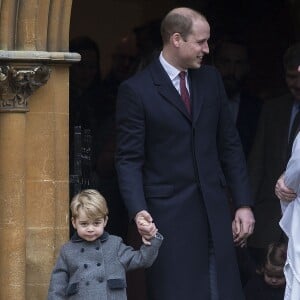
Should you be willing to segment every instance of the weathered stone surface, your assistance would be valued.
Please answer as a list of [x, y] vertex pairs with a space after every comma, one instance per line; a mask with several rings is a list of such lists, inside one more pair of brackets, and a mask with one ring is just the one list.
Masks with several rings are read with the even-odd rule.
[[[60, 247], [68, 238], [69, 233], [68, 208], [69, 204], [68, 167], [68, 96], [69, 64], [80, 60], [80, 55], [68, 52], [69, 28], [72, 0], [56, 1], [52, 0], [38, 1], [23, 1], [11, 0], [1, 2], [0, 37], [0, 85], [0, 98], [5, 100], [24, 101], [24, 107], [17, 106], [4, 112], [0, 109], [0, 232], [1, 236], [0, 251], [0, 299], [37, 300], [46, 299], [50, 275]], [[49, 78], [44, 72], [47, 67], [51, 70]], [[11, 104], [2, 102], [6, 106]]]

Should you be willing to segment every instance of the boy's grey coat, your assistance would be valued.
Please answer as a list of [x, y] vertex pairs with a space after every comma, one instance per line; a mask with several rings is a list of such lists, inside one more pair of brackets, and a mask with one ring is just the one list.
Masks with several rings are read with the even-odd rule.
[[132, 247], [125, 245], [120, 237], [109, 235], [106, 231], [102, 237], [93, 242], [87, 242], [83, 240], [76, 235], [69, 242], [62, 246], [57, 262], [52, 273], [48, 295], [48, 300], [68, 299], [71, 300], [123, 300], [127, 299], [126, 292], [126, 271], [138, 268], [151, 266], [157, 256], [159, 248], [162, 242], [161, 235], [151, 240], [151, 246], [142, 245], [141, 249], [135, 251]]

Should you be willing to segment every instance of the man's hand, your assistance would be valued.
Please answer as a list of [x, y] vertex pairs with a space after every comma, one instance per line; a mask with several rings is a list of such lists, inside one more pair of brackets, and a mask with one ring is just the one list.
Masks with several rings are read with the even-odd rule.
[[275, 193], [276, 195], [280, 200], [289, 202], [295, 200], [296, 196], [297, 196], [295, 192], [291, 189], [286, 186], [284, 182], [284, 175], [285, 174], [281, 175], [277, 182], [275, 186]]
[[232, 223], [232, 228], [234, 241], [236, 245], [243, 247], [246, 245], [246, 240], [252, 233], [254, 229], [255, 220], [252, 211], [250, 207], [242, 207], [236, 210], [235, 217]]
[[135, 220], [139, 234], [142, 236], [142, 240], [145, 245], [150, 245], [151, 243], [149, 240], [154, 237], [157, 232], [157, 229], [150, 214], [145, 210], [138, 212], [135, 217]]

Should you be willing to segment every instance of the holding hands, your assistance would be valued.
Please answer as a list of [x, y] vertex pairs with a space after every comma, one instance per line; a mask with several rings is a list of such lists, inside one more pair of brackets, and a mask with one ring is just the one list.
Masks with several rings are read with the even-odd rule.
[[252, 211], [250, 207], [242, 207], [236, 210], [235, 217], [232, 223], [232, 227], [234, 242], [237, 246], [245, 247], [246, 245], [247, 238], [252, 234], [254, 229], [255, 221]]
[[158, 230], [153, 222], [153, 220], [151, 216], [146, 210], [141, 210], [143, 211], [138, 212], [135, 217], [135, 220], [139, 234], [142, 236], [142, 240], [145, 245], [149, 245], [151, 244], [150, 240], [155, 236]]

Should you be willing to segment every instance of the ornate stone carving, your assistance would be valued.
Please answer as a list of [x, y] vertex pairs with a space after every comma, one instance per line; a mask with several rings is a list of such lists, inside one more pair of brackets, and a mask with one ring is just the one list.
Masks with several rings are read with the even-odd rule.
[[30, 95], [31, 95], [41, 86], [45, 84], [48, 80], [50, 76], [50, 68], [45, 65], [19, 65], [0, 65], [0, 112], [24, 112], [28, 111], [27, 101]]

